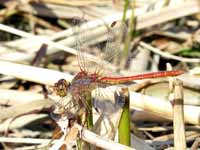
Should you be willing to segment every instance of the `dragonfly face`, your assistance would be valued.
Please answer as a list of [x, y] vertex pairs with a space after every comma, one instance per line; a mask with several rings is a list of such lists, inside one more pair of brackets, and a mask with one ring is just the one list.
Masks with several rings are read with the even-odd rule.
[[68, 88], [69, 90], [70, 83], [68, 82], [64, 79], [60, 79], [59, 81], [54, 84], [54, 90], [58, 96], [59, 95], [61, 97], [65, 97], [68, 93]]

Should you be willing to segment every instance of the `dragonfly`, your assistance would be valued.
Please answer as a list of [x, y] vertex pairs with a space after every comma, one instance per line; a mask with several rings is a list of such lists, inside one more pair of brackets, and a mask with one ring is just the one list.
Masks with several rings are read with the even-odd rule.
[[[80, 71], [75, 75], [71, 82], [66, 81], [65, 79], [61, 79], [57, 81], [54, 85], [53, 89], [54, 89], [56, 95], [57, 95], [61, 98], [61, 102], [58, 106], [58, 112], [54, 111], [52, 116], [54, 120], [63, 120], [62, 118], [69, 120], [67, 125], [70, 129], [70, 122], [75, 121], [76, 121], [84, 126], [85, 126], [85, 122], [88, 129], [92, 129], [92, 126], [88, 124], [93, 124], [93, 119], [92, 121], [90, 120], [92, 112], [91, 106], [91, 102], [90, 100], [89, 102], [87, 97], [91, 97], [91, 92], [95, 89], [103, 87], [103, 88], [114, 85], [123, 84], [129, 83], [135, 80], [139, 80], [157, 78], [171, 77], [180, 75], [184, 73], [184, 71], [183, 70], [161, 71], [135, 75], [127, 76], [120, 76], [122, 77], [112, 76], [108, 75], [108, 76], [103, 75], [103, 73], [101, 69], [95, 69], [95, 71], [87, 71], [89, 70], [86, 66], [85, 59], [84, 55], [80, 52], [83, 50], [83, 46], [79, 46], [79, 50], [78, 61]], [[65, 101], [68, 96], [68, 99], [70, 94], [70, 101], [66, 103], [63, 105], [62, 101]], [[69, 109], [75, 109], [75, 112], [71, 113], [72, 111]], [[66, 123], [64, 123], [64, 128], [62, 129], [66, 129]], [[114, 43], [115, 47], [114, 49], [119, 47], [119, 45], [115, 46], [115, 44]], [[58, 118], [54, 113], [58, 114]], [[85, 118], [83, 116], [84, 113], [85, 117]], [[83, 117], [84, 119], [82, 120], [81, 120]], [[80, 42], [78, 42], [79, 44], [80, 45]], [[112, 40], [107, 40], [110, 41]], [[112, 45], [114, 44], [109, 44]]]
[[77, 73], [71, 82], [71, 83], [65, 80], [66, 79], [61, 79], [57, 82], [56, 82], [54, 86], [54, 90], [57, 92], [55, 93], [61, 97], [65, 97], [69, 92], [72, 96], [76, 97], [77, 93], [78, 95], [87, 91], [91, 91], [97, 88], [98, 87], [103, 87], [120, 84], [125, 84], [135, 80], [139, 80], [165, 77], [169, 77], [178, 76], [184, 73], [184, 71], [182, 70], [162, 71], [148, 73], [135, 75], [131, 76], [118, 77], [102, 76], [98, 72], [90, 73], [86, 72], [85, 70], [81, 70], [81, 71]]
[[[82, 107], [87, 108], [88, 103], [87, 105], [86, 99], [83, 94], [89, 93], [93, 90], [100, 87], [104, 87], [103, 88], [114, 85], [123, 84], [129, 83], [135, 80], [139, 80], [157, 78], [171, 77], [180, 75], [184, 73], [184, 71], [182, 70], [162, 71], [148, 73], [135, 75], [118, 77], [114, 76], [104, 76], [101, 71], [97, 69], [93, 72], [89, 72], [85, 64], [81, 64], [79, 63], [83, 62], [83, 56], [84, 58], [83, 54], [82, 56], [78, 56], [78, 59], [80, 71], [75, 75], [71, 82], [66, 81], [65, 79], [61, 79], [55, 83], [54, 88], [55, 93], [59, 96], [63, 98], [67, 96], [69, 94], [71, 95], [73, 100], [72, 101], [74, 106], [77, 105], [79, 110]], [[79, 55], [81, 55], [81, 46], [79, 47], [80, 51]]]

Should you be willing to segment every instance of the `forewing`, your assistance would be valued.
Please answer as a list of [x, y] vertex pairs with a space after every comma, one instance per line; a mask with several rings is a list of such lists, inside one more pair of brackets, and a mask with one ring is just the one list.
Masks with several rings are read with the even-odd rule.
[[[83, 21], [81, 25], [75, 25], [73, 29], [74, 31], [74, 35], [76, 43], [75, 47], [78, 51], [78, 61], [79, 66], [82, 71], [86, 71], [92, 73], [100, 71], [103, 72], [107, 70], [111, 71], [115, 70], [116, 67], [111, 64], [117, 57], [119, 61], [120, 54], [122, 49], [121, 46], [122, 41], [123, 43], [125, 32], [126, 34], [126, 25], [122, 24], [118, 22], [113, 24], [106, 24], [106, 22], [103, 26], [91, 27], [91, 26], [90, 22]], [[81, 30], [79, 29], [84, 26], [84, 30], [79, 31]]]
[[[103, 51], [104, 57], [103, 57], [105, 61], [100, 64], [101, 67], [99, 68], [103, 69], [103, 75], [106, 76], [115, 76], [119, 66], [120, 61], [122, 56], [123, 50], [123, 45], [124, 39], [126, 36], [127, 31], [127, 27], [125, 24], [118, 22], [113, 23], [108, 25], [106, 25], [107, 29], [107, 39], [104, 49], [103, 47]], [[107, 66], [111, 66], [108, 64], [112, 64], [113, 67], [111, 68]]]
[[86, 61], [85, 57], [86, 57], [84, 52], [86, 49], [86, 37], [83, 32], [82, 34], [80, 31], [80, 24], [77, 24], [75, 20], [73, 21], [74, 23], [74, 27], [72, 28], [73, 30], [73, 35], [75, 39], [75, 47], [77, 50], [78, 51], [77, 60], [80, 70], [81, 71], [87, 71]]

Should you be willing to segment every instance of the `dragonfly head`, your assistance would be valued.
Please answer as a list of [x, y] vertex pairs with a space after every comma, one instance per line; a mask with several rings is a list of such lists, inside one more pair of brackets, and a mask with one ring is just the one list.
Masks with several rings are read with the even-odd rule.
[[54, 90], [58, 96], [63, 97], [65, 97], [68, 93], [68, 89], [70, 85], [71, 84], [64, 79], [59, 79], [61, 80], [57, 80], [59, 81], [55, 83], [54, 86]]

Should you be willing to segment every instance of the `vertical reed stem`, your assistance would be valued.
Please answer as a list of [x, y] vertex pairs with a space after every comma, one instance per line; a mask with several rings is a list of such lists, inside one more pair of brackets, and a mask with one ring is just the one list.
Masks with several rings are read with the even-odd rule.
[[173, 119], [174, 137], [174, 150], [185, 150], [186, 148], [185, 128], [184, 121], [184, 115], [183, 106], [184, 102], [183, 97], [183, 85], [181, 81], [177, 79], [173, 79], [172, 82], [173, 92], [174, 94], [172, 104], [173, 102]]
[[122, 96], [124, 97], [124, 101], [125, 103], [123, 107], [123, 110], [119, 124], [119, 130], [118, 128], [119, 134], [118, 134], [119, 136], [119, 143], [129, 146], [130, 146], [130, 109], [129, 111], [130, 106], [129, 97], [129, 93], [128, 88], [123, 88], [122, 91]]
[[[86, 125], [87, 130], [88, 129], [92, 129], [93, 127], [93, 120], [92, 105], [92, 99], [91, 92], [85, 92], [84, 94], [83, 92], [81, 96], [84, 101], [83, 100], [82, 104], [84, 107], [84, 112], [83, 114], [82, 112], [80, 117], [81, 123], [82, 125]], [[89, 150], [91, 149], [91, 145], [88, 143], [81, 140], [79, 140], [77, 141], [78, 149], [81, 150]]]
[[92, 99], [91, 92], [89, 92], [88, 94], [87, 92], [86, 98], [87, 104], [89, 108], [88, 109], [87, 111], [86, 109], [86, 117], [87, 127], [88, 129], [92, 129], [93, 127], [93, 119], [92, 104]]
[[[128, 33], [128, 35], [125, 41], [124, 50], [124, 58], [127, 59], [128, 57], [130, 44], [132, 37], [133, 39], [134, 34], [133, 33], [135, 32], [133, 32], [135, 28], [134, 24], [135, 20], [135, 16], [134, 12], [135, 8], [134, 10], [135, 6], [135, 1], [133, 0], [133, 1], [130, 5], [132, 9], [132, 13], [131, 17], [129, 21], [129, 29], [127, 35]], [[125, 24], [125, 21], [124, 22]]]
[[135, 16], [134, 12], [135, 8], [135, 0], [131, 1], [131, 2], [130, 4], [129, 0], [125, 0], [124, 9], [122, 21], [123, 24], [126, 24], [126, 12], [128, 8], [129, 5], [132, 9], [132, 14], [130, 19], [129, 20], [129, 27], [126, 34], [127, 34], [125, 39], [123, 51], [123, 60], [121, 64], [121, 66], [122, 68], [127, 67], [127, 61], [129, 53], [131, 39], [132, 39], [134, 35], [135, 23]]
[[125, 0], [123, 11], [122, 22], [125, 23], [126, 19], [126, 12], [128, 9], [129, 4], [129, 0]]

